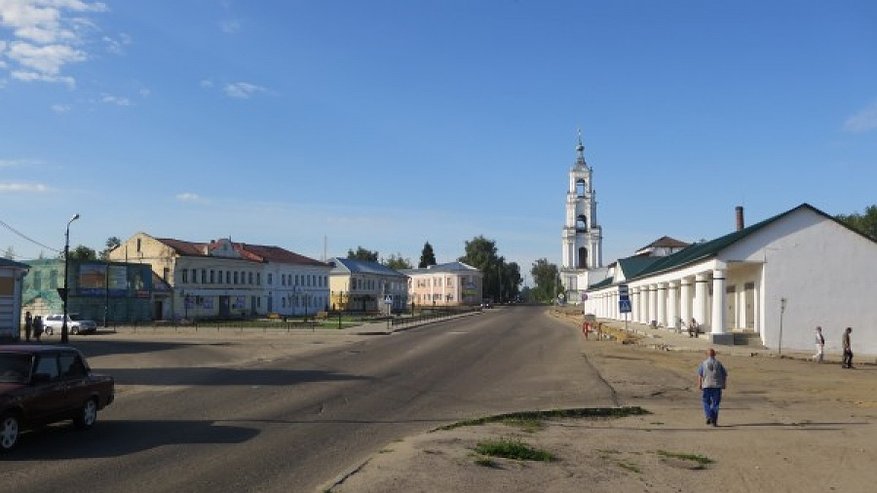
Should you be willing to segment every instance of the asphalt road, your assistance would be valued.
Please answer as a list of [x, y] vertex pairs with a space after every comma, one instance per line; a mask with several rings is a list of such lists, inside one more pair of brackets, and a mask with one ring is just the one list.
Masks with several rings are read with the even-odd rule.
[[[121, 390], [115, 403], [100, 414], [96, 428], [82, 433], [63, 423], [24, 436], [19, 448], [0, 459], [0, 479], [6, 491], [107, 491], [168, 492], [313, 491], [359, 464], [396, 439], [463, 419], [519, 410], [615, 405], [613, 393], [580, 353], [577, 330], [551, 319], [538, 307], [513, 307], [490, 310], [479, 316], [451, 320], [387, 336], [372, 336], [358, 341], [300, 354], [283, 355], [270, 361], [231, 365], [202, 365], [222, 354], [217, 342], [176, 347], [174, 343], [156, 343], [150, 350], [121, 341], [80, 344], [95, 362], [113, 351], [132, 364], [106, 371], [115, 376]], [[162, 366], [149, 365], [150, 358], [164, 359]]]

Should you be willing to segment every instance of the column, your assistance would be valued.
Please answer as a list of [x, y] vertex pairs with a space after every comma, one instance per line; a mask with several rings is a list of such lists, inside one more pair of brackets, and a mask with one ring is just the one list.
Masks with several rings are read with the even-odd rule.
[[713, 271], [713, 287], [712, 310], [712, 319], [711, 334], [725, 334], [725, 329], [727, 312], [725, 286], [725, 270], [718, 269]]
[[667, 295], [668, 293], [667, 312], [667, 327], [675, 330], [678, 317], [677, 306], [678, 302], [677, 300], [678, 296], [677, 288], [679, 284], [677, 281], [672, 281], [668, 283], [668, 288]]
[[630, 287], [631, 308], [632, 310], [630, 314], [630, 318], [632, 321], [636, 321], [638, 316], [639, 310], [639, 303], [638, 299], [639, 293], [639, 287]]
[[652, 320], [657, 320], [658, 289], [657, 285], [654, 284], [649, 286], [649, 319], [646, 323], [651, 323]]
[[707, 289], [708, 275], [704, 273], [695, 275], [695, 291], [693, 309], [693, 317], [696, 319], [697, 323], [704, 326], [708, 324], [707, 316], [708, 312], [707, 307], [707, 301], [708, 293]]
[[680, 317], [687, 326], [692, 316], [691, 295], [692, 282], [690, 278], [683, 278], [680, 282]]
[[656, 318], [658, 325], [665, 327], [668, 326], [666, 315], [667, 297], [667, 283], [658, 283], [657, 288], [657, 309]]

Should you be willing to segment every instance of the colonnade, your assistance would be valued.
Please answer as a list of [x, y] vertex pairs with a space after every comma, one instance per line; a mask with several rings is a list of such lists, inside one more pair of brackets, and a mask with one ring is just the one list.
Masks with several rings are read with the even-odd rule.
[[[654, 323], [658, 326], [670, 328], [680, 328], [689, 324], [692, 319], [696, 320], [702, 331], [721, 336], [729, 332], [728, 315], [729, 307], [726, 292], [727, 268], [713, 268], [708, 270], [694, 271], [690, 269], [676, 276], [664, 274], [663, 276], [630, 281], [628, 287], [632, 311], [626, 318], [633, 322], [645, 324]], [[619, 320], [625, 320], [625, 314], [620, 313], [619, 302], [618, 283], [588, 293], [584, 312], [594, 314], [598, 317]]]

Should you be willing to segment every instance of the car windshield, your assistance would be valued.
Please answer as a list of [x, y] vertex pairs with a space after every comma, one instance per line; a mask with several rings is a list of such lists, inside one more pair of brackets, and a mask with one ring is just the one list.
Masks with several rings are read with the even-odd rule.
[[77, 314], [71, 314], [70, 316], [69, 314], [69, 319], [72, 320], [77, 321], [81, 320], [81, 317]]
[[5, 354], [0, 354], [0, 383], [26, 383], [29, 377], [31, 366], [31, 356], [26, 354], [13, 354], [7, 353]]

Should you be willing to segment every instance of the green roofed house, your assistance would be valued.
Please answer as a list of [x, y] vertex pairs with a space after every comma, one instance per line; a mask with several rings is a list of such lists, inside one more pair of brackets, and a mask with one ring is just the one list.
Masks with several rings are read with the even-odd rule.
[[619, 287], [627, 286], [632, 311], [626, 317], [635, 322], [673, 329], [694, 319], [713, 343], [733, 345], [735, 338], [754, 337], [767, 348], [812, 351], [814, 327], [823, 326], [827, 350], [840, 352], [842, 330], [853, 326], [858, 352], [877, 355], [877, 311], [873, 307], [877, 274], [877, 242], [849, 228], [821, 210], [806, 203], [747, 227], [743, 226], [743, 208], [737, 207], [737, 230], [723, 236], [690, 245], [663, 256], [636, 256], [618, 260], [610, 269], [609, 278], [588, 288], [584, 311], [605, 319], [625, 320], [619, 308]]

